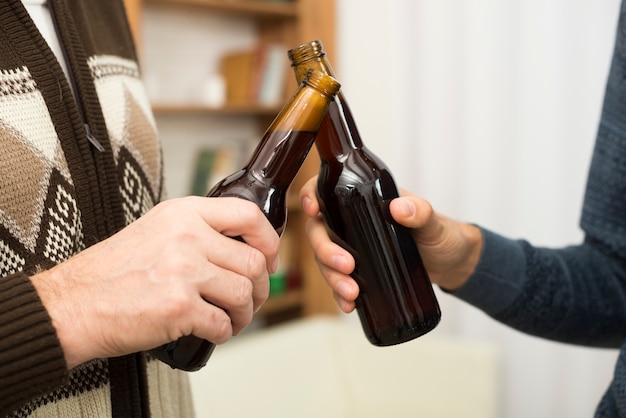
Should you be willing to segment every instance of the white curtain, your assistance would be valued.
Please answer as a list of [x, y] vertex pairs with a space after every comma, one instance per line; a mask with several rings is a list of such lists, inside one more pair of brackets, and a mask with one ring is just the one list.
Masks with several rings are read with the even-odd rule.
[[[400, 185], [429, 199], [438, 210], [458, 219], [474, 222], [513, 238], [525, 238], [539, 246], [559, 246], [578, 242], [583, 237], [578, 225], [588, 167], [598, 122], [619, 11], [619, 1], [559, 0], [394, 0], [386, 2], [370, 0], [338, 0], [340, 56], [335, 58], [340, 79], [366, 144], [388, 163]], [[436, 333], [486, 339], [498, 345], [502, 354], [502, 416], [507, 418], [590, 417], [611, 378], [616, 351], [581, 348], [549, 342], [513, 331], [448, 295], [439, 293], [444, 318]], [[373, 47], [373, 54], [363, 52]]]

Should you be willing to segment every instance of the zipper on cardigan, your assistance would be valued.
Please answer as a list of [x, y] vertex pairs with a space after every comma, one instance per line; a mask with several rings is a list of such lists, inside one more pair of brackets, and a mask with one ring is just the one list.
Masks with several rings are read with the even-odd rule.
[[[85, 130], [88, 141], [99, 151], [104, 153], [105, 149], [101, 143], [98, 140], [92, 133], [90, 128], [86, 121], [83, 125]], [[82, 116], [84, 121], [84, 115], [80, 115]], [[79, 107], [80, 109], [80, 104]]]
[[100, 142], [92, 133], [89, 125], [87, 121], [85, 110], [78, 94], [78, 89], [75, 75], [72, 69], [70, 61], [67, 55], [67, 49], [61, 35], [55, 13], [54, 7], [51, 1], [46, 0], [45, 4], [49, 9], [57, 36], [61, 45], [61, 52], [67, 68], [67, 76], [72, 92], [73, 97], [81, 119], [83, 123], [83, 127], [88, 141], [100, 152], [104, 152], [105, 148]]

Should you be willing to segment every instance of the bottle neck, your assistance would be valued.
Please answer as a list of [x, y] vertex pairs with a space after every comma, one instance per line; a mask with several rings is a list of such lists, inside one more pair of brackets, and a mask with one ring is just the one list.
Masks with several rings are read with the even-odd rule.
[[309, 152], [326, 112], [331, 99], [325, 94], [313, 87], [302, 84], [291, 101], [284, 107], [265, 133], [246, 166], [255, 176], [260, 178], [269, 184], [282, 185], [286, 187], [290, 185]]
[[311, 69], [319, 71], [330, 76], [335, 77], [335, 74], [331, 66], [329, 61], [324, 54], [318, 54], [312, 57], [301, 60], [296, 63], [292, 64], [296, 78], [298, 84], [302, 83], [307, 77], [307, 72]]
[[262, 179], [265, 183], [285, 187], [289, 187], [300, 168], [313, 144], [315, 137], [315, 132], [307, 131], [292, 131], [294, 130], [282, 131], [278, 130], [269, 132], [263, 138], [260, 146], [255, 151], [245, 168], [256, 177]]
[[[363, 148], [363, 144], [361, 139], [350, 109], [344, 96], [340, 90], [333, 102], [329, 104], [328, 112], [321, 126], [315, 142], [321, 159], [326, 160]], [[307, 71], [311, 69], [317, 70], [334, 77], [334, 73], [328, 60], [324, 54], [318, 54], [317, 56], [300, 61], [293, 66], [297, 82], [300, 83], [306, 78]]]

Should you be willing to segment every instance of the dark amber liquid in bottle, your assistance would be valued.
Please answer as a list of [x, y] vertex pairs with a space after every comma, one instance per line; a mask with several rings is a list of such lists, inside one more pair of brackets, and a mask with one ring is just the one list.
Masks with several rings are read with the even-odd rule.
[[[389, 212], [389, 202], [399, 195], [391, 173], [382, 161], [364, 146], [344, 95], [340, 92], [330, 105], [315, 142], [321, 159], [317, 190], [321, 211], [331, 239], [350, 252], [357, 263], [352, 276], [361, 288], [355, 304], [365, 333], [371, 343], [381, 346], [393, 345], [407, 341], [422, 335], [436, 327], [441, 315], [438, 303], [411, 232], [394, 221]], [[288, 52], [297, 80], [302, 80], [307, 71], [314, 70], [335, 76], [319, 39], [292, 49]]]
[[[357, 264], [352, 276], [360, 286], [360, 294], [356, 301], [356, 306], [365, 334], [371, 343], [382, 346], [398, 344], [422, 335], [436, 327], [441, 315], [438, 303], [411, 232], [394, 221], [390, 214], [388, 205], [392, 199], [398, 197], [398, 191], [391, 174], [386, 165], [364, 146], [344, 96], [341, 92], [330, 106], [326, 117], [320, 128], [316, 141], [321, 161], [317, 190], [322, 214], [331, 238], [352, 254]], [[288, 51], [297, 79], [301, 80], [308, 70], [314, 69], [333, 76], [333, 72], [320, 41], [313, 41]]]
[[[302, 83], [291, 100], [283, 109], [268, 129], [246, 165], [240, 170], [228, 176], [216, 184], [208, 193], [208, 197], [235, 197], [252, 201], [259, 207], [279, 235], [282, 235], [287, 219], [286, 197], [290, 186], [312, 147], [315, 137], [332, 99], [339, 89], [339, 84], [331, 77], [319, 72], [309, 73], [309, 78]], [[193, 335], [189, 335], [151, 350], [150, 354], [175, 368], [190, 371], [198, 370], [205, 366], [215, 348], [214, 344]], [[232, 238], [242, 240], [241, 236]]]
[[257, 165], [259, 161], [268, 161], [259, 165], [263, 166], [262, 173], [249, 166], [223, 179], [212, 188], [207, 196], [214, 197], [237, 197], [249, 200], [255, 203], [263, 212], [279, 235], [281, 235], [285, 226], [287, 217], [286, 200], [287, 190], [313, 144], [317, 132], [292, 131], [288, 132], [277, 131], [271, 134], [278, 138], [283, 138], [277, 148], [270, 149], [261, 147], [252, 158]]
[[340, 92], [336, 101], [332, 103], [316, 139], [316, 144], [321, 160], [317, 191], [323, 216], [332, 240], [350, 252], [355, 259], [356, 266], [352, 275], [361, 289], [355, 304], [364, 332], [371, 343], [380, 346], [387, 346], [409, 341], [434, 329], [440, 320], [440, 309], [427, 273], [424, 267], [414, 239], [410, 231], [393, 220], [389, 211], [389, 202], [398, 196], [397, 188], [390, 172], [383, 162], [365, 148], [356, 134], [356, 126]]

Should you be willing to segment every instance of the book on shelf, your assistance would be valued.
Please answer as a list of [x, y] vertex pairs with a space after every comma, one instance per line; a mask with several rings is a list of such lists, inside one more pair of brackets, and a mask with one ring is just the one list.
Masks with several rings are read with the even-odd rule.
[[212, 147], [204, 147], [197, 152], [192, 174], [190, 188], [190, 194], [200, 196], [205, 196], [212, 187], [224, 178], [235, 172], [244, 166], [252, 152], [252, 144], [245, 141], [235, 141]]
[[225, 82], [226, 88], [226, 102], [230, 104], [248, 104], [249, 100], [251, 85], [255, 68], [256, 53], [252, 50], [245, 50], [241, 51], [235, 51], [228, 53], [222, 57], [220, 65], [220, 71]]
[[280, 104], [283, 100], [286, 74], [286, 53], [282, 45], [276, 44], [267, 44], [264, 52], [265, 56], [264, 63], [261, 73], [261, 81], [257, 89], [253, 94], [256, 94], [256, 102], [262, 105], [269, 106], [275, 106]]
[[226, 85], [226, 91], [227, 103], [233, 105], [251, 105], [276, 106], [281, 104], [284, 98], [285, 90], [285, 81], [288, 65], [286, 49], [281, 43], [260, 42], [250, 48], [228, 52], [221, 58], [220, 71]]
[[191, 195], [201, 196], [205, 196], [209, 189], [209, 179], [210, 179], [217, 151], [215, 148], [206, 148], [201, 150], [197, 153], [189, 191]]

